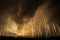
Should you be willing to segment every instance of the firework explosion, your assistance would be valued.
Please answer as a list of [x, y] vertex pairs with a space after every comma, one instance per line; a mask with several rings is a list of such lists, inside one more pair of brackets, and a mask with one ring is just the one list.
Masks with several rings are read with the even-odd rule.
[[[30, 20], [32, 21], [29, 21], [29, 22], [22, 25], [18, 25], [10, 18], [12, 17], [8, 17], [7, 22], [6, 26], [5, 24], [4, 26], [5, 26], [3, 30], [2, 30], [0, 35], [9, 36], [24, 36], [22, 37], [26, 36], [25, 37], [29, 36], [27, 37], [31, 36], [29, 37], [40, 36], [38, 37], [45, 36], [56, 36], [57, 35], [57, 31], [55, 25], [56, 24], [50, 24], [52, 25], [48, 24], [48, 20], [47, 19], [43, 14], [43, 11], [45, 11], [41, 9], [37, 11], [35, 16]], [[20, 26], [19, 30], [18, 27], [18, 26]], [[59, 30], [58, 26], [57, 29]], [[2, 33], [3, 31], [3, 35]], [[39, 13], [38, 14], [38, 12], [39, 12]]]
[[[45, 37], [56, 36], [60, 35], [60, 29], [58, 25], [59, 24], [57, 24], [53, 22], [49, 23], [49, 18], [43, 13], [46, 13], [50, 16], [49, 12], [50, 13], [47, 9], [46, 11], [46, 4], [45, 4], [41, 6], [37, 8], [38, 9], [34, 12], [35, 14], [31, 19], [30, 18], [28, 22], [25, 22], [29, 19], [23, 18], [24, 23], [22, 24], [18, 24], [13, 20], [12, 16], [8, 16], [7, 18], [3, 19], [6, 23], [1, 24], [0, 27], [1, 25], [0, 32], [0, 36], [11, 36], [16, 37], [20, 36], [25, 37]], [[19, 14], [18, 13], [18, 15], [19, 15]]]

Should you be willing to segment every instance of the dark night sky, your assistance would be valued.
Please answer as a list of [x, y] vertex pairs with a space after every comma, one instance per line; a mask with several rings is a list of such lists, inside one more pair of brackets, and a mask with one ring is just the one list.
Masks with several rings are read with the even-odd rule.
[[[25, 0], [19, 0], [21, 1], [17, 0], [7, 0], [5, 1], [0, 1], [0, 12], [4, 12], [3, 11], [11, 9], [13, 6], [15, 9], [16, 10], [18, 6], [22, 6], [22, 8], [24, 11], [27, 10], [25, 11], [32, 10], [32, 12], [34, 8], [35, 10], [40, 3], [40, 1], [35, 0], [37, 1], [33, 1], [29, 0], [31, 1]], [[25, 15], [26, 13], [23, 14]], [[34, 7], [35, 6], [37, 7]], [[24, 9], [25, 7], [25, 10]]]

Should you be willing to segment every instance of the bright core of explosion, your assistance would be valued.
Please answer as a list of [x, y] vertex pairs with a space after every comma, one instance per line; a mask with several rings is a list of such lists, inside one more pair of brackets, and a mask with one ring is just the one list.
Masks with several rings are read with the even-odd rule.
[[[27, 24], [20, 25], [16, 24], [9, 16], [8, 20], [8, 24], [6, 28], [8, 29], [6, 30], [12, 33], [16, 34], [16, 36], [33, 36], [34, 30], [32, 24], [33, 26], [32, 22], [28, 22]], [[18, 26], [19, 26], [19, 27], [18, 28]], [[22, 27], [22, 28], [21, 29], [21, 27]]]

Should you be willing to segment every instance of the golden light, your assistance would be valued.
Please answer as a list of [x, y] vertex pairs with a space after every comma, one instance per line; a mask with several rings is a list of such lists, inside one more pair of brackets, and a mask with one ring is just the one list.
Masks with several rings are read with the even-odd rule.
[[[14, 36], [24, 36], [22, 37], [27, 36], [25, 37], [29, 36], [33, 36], [34, 30], [32, 24], [32, 22], [31, 21], [26, 24], [20, 25], [16, 24], [9, 16], [7, 23], [8, 21], [8, 25], [4, 25], [6, 26], [5, 29], [6, 27], [6, 31], [8, 31], [17, 35]], [[18, 26], [19, 26], [19, 27], [18, 28]], [[22, 27], [22, 28], [21, 29], [21, 27]], [[8, 35], [7, 34], [7, 36], [8, 36]], [[12, 34], [12, 36], [13, 36], [13, 35]]]
[[[23, 20], [24, 20], [24, 24], [18, 24], [10, 17], [12, 16], [8, 17], [9, 18], [5, 21], [7, 21], [7, 26], [6, 24], [3, 31], [7, 30], [5, 31], [10, 32], [15, 34], [17, 35], [9, 35], [10, 36], [15, 36], [13, 37], [20, 36], [27, 37], [31, 36], [32, 37], [39, 36], [39, 37], [43, 36], [47, 37], [45, 36], [51, 36], [60, 35], [60, 29], [58, 25], [54, 23], [51, 22], [50, 24], [48, 21], [49, 20], [44, 13], [49, 13], [47, 12], [46, 12], [45, 8], [44, 4], [42, 7], [38, 8], [36, 12], [34, 13], [36, 13], [34, 17], [27, 23], [25, 23], [25, 22], [28, 20], [24, 18]], [[58, 31], [58, 35], [57, 32], [57, 31]], [[55, 30], [57, 29], [59, 30]], [[8, 35], [7, 35], [7, 36], [8, 36]]]

